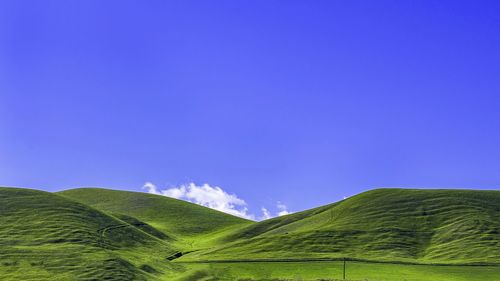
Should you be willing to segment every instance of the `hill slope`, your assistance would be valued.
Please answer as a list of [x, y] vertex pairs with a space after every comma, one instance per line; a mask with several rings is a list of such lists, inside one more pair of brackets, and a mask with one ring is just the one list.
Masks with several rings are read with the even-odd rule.
[[0, 274], [3, 280], [123, 280], [136, 280], [155, 279], [155, 274], [168, 268], [164, 264], [164, 259], [177, 251], [168, 242], [160, 239], [124, 221], [87, 206], [52, 193], [27, 189], [13, 188], [0, 188]]
[[181, 251], [185, 254], [174, 261], [240, 260], [298, 260], [351, 258], [378, 261], [461, 264], [500, 264], [500, 191], [382, 189], [369, 191], [333, 204], [260, 222], [252, 222], [194, 204], [161, 196], [141, 193], [100, 189], [75, 189], [54, 194], [35, 190], [12, 188], [0, 188], [0, 277], [7, 280], [170, 280], [180, 272], [190, 274], [187, 265], [169, 261], [171, 256]]
[[343, 257], [382, 261], [397, 261], [435, 263], [500, 263], [500, 191], [441, 190], [379, 189], [363, 193], [337, 203], [253, 224], [242, 228], [226, 236], [224, 245], [185, 256], [180, 260], [278, 259], [339, 258]]
[[[94, 188], [80, 188], [59, 192], [58, 194], [93, 207], [102, 211], [119, 216], [123, 215], [135, 218], [147, 223], [178, 242], [179, 246], [189, 247], [195, 244], [202, 245], [207, 241], [217, 238], [227, 231], [247, 225], [251, 224], [254, 222], [191, 203], [163, 196], [144, 193], [104, 189]], [[183, 246], [181, 242], [185, 242]]]

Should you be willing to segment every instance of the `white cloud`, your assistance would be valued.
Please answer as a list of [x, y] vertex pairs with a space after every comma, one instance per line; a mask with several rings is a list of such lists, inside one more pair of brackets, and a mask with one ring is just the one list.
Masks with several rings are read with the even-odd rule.
[[142, 188], [147, 190], [149, 194], [150, 193], [155, 194], [160, 194], [157, 190], [156, 186], [152, 183], [150, 182], [146, 182], [143, 186]]
[[266, 208], [262, 207], [261, 210], [263, 214], [261, 217], [261, 220], [264, 220], [269, 219], [273, 217], [270, 213]]
[[163, 190], [158, 190], [155, 185], [147, 181], [142, 188], [146, 189], [149, 193], [166, 196], [187, 201], [194, 203], [240, 217], [254, 220], [255, 216], [249, 213], [244, 200], [239, 198], [234, 194], [229, 194], [219, 187], [215, 186], [211, 186], [208, 184], [198, 185], [191, 183], [177, 187], [170, 188]]
[[278, 216], [281, 216], [290, 214], [291, 213], [287, 210], [287, 206], [278, 201], [277, 204], [277, 208], [279, 212], [278, 211]]
[[264, 220], [272, 218], [279, 216], [282, 216], [287, 215], [293, 213], [289, 211], [288, 210], [287, 206], [282, 203], [278, 201], [276, 205], [277, 213], [276, 212], [274, 216], [268, 209], [264, 208], [266, 207], [261, 207], [262, 215], [260, 218], [260, 220]]
[[[208, 184], [198, 185], [194, 183], [185, 184], [177, 187], [173, 187], [161, 190], [157, 188], [152, 182], [146, 182], [142, 187], [149, 193], [183, 200], [194, 203], [217, 210], [233, 215], [252, 220], [256, 219], [255, 215], [248, 212], [247, 203], [242, 199], [233, 194], [228, 193], [218, 186], [212, 186]], [[276, 205], [277, 212], [274, 216], [266, 207], [261, 207], [262, 214], [257, 220], [264, 220], [279, 216], [290, 214], [286, 205], [278, 201]]]
[[178, 199], [182, 199], [183, 195], [184, 197], [186, 193], [186, 187], [184, 186], [182, 186], [178, 188], [172, 188], [162, 191], [162, 195]]

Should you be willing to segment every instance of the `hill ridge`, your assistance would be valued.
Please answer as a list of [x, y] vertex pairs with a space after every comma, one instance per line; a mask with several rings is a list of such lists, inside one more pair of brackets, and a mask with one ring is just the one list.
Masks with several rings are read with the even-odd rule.
[[[182, 258], [186, 260], [205, 259], [232, 259], [231, 251], [248, 253], [253, 258], [292, 258], [297, 255], [310, 258], [337, 258], [343, 256], [362, 259], [381, 260], [399, 260], [407, 262], [424, 263], [430, 262], [441, 263], [457, 262], [464, 263], [498, 263], [500, 259], [500, 209], [500, 191], [453, 190], [439, 189], [435, 190], [421, 189], [397, 189], [385, 188], [371, 190], [332, 204], [248, 225], [225, 237], [225, 245]], [[280, 245], [270, 249], [264, 245]]]
[[[29, 280], [48, 279], [52, 276], [82, 280], [102, 279], [113, 280], [156, 280], [184, 270], [181, 262], [241, 262], [334, 261], [341, 260], [412, 264], [500, 265], [500, 191], [495, 190], [439, 189], [413, 189], [385, 188], [370, 190], [334, 203], [295, 213], [258, 222], [250, 221], [184, 201], [147, 193], [96, 188], [78, 188], [55, 193], [23, 188], [0, 188], [0, 224], [0, 257], [3, 277], [13, 280]], [[29, 275], [22, 274], [27, 270], [33, 274]]]
[[[7, 272], [2, 273], [3, 278], [15, 280], [36, 280], [54, 278], [62, 278], [66, 280], [96, 280], [145, 280], [150, 273], [143, 270], [143, 266], [160, 269], [164, 267], [160, 262], [163, 256], [168, 256], [177, 251], [175, 247], [123, 221], [98, 210], [56, 194], [32, 189], [12, 188], [0, 188], [0, 234], [0, 266], [5, 266]], [[158, 257], [137, 258], [137, 256], [146, 253], [155, 253]], [[122, 227], [110, 229], [106, 232], [101, 230], [119, 225]], [[133, 255], [129, 254], [130, 251], [135, 251]]]

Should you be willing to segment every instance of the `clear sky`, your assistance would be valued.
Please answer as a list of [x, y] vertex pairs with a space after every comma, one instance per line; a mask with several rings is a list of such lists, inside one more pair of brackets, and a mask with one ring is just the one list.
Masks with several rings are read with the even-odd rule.
[[260, 216], [262, 206], [275, 215], [279, 210], [278, 201], [292, 212], [328, 203], [375, 187], [399, 187], [500, 189], [500, 1], [143, 1], [0, 1], [0, 185], [29, 187], [51, 191], [83, 186], [96, 186], [140, 191], [145, 182], [151, 182], [159, 189], [208, 184], [247, 202], [248, 213]]

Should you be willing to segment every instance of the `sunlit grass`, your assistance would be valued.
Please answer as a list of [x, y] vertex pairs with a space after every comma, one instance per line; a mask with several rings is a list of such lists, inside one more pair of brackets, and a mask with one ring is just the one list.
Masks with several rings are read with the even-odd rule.
[[500, 192], [496, 191], [382, 189], [367, 192], [333, 204], [261, 222], [253, 222], [193, 204], [161, 196], [141, 193], [98, 189], [77, 189], [54, 194], [35, 190], [12, 188], [0, 188], [0, 280], [286, 280], [332, 280], [342, 278], [342, 258], [347, 257], [347, 280], [452, 280], [500, 280], [500, 262]]

